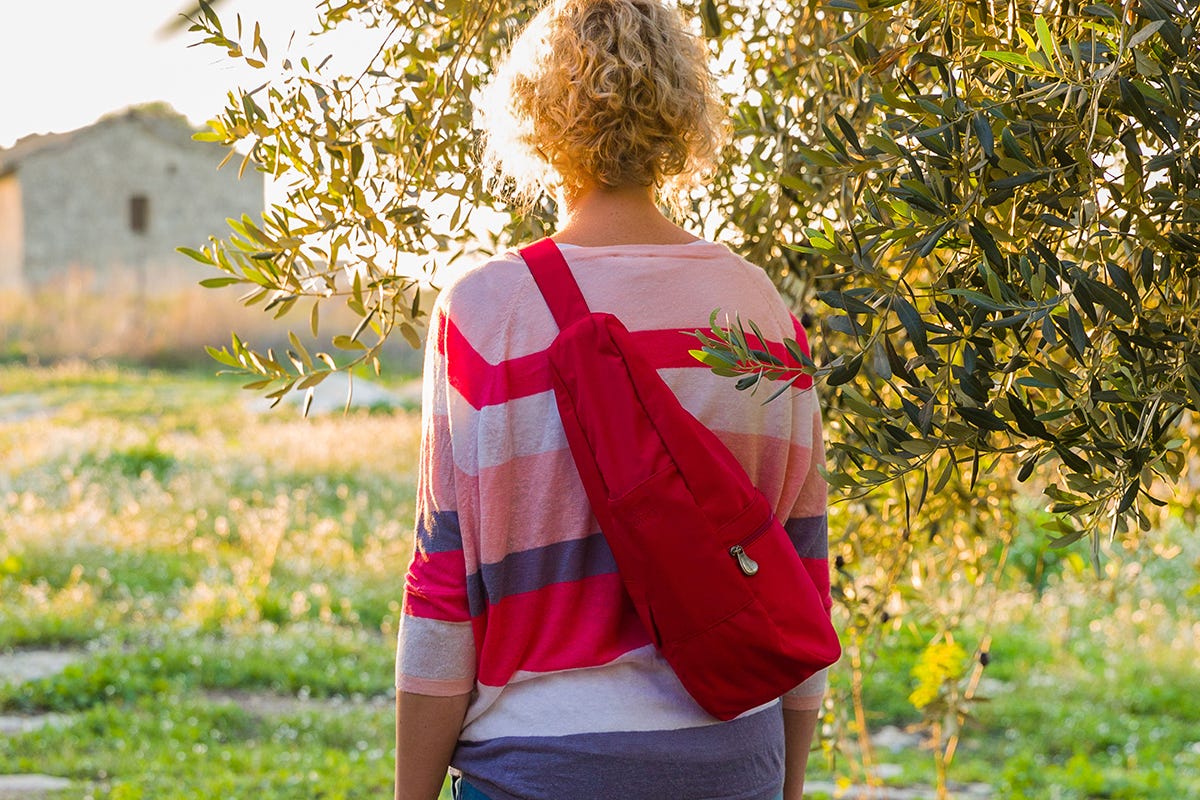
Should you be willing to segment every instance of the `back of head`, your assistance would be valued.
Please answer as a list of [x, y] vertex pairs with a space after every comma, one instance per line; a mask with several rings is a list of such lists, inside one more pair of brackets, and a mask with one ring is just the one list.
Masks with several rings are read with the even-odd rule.
[[484, 163], [492, 178], [512, 181], [513, 194], [522, 201], [533, 200], [542, 190], [560, 186], [569, 191], [593, 184], [609, 187], [655, 186], [670, 195], [694, 182], [714, 162], [723, 131], [724, 110], [716, 94], [703, 42], [690, 32], [679, 11], [658, 0], [551, 0], [518, 37], [480, 103], [485, 137]]

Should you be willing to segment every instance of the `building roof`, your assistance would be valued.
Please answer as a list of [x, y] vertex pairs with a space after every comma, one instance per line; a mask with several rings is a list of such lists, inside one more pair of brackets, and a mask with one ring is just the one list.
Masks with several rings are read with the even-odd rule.
[[137, 125], [151, 135], [169, 142], [195, 144], [191, 137], [196, 131], [183, 116], [164, 103], [159, 103], [132, 107], [106, 115], [93, 124], [69, 132], [28, 135], [17, 140], [12, 147], [0, 150], [0, 178], [15, 171], [23, 160], [35, 154], [65, 146], [85, 134], [110, 125], [131, 122]]

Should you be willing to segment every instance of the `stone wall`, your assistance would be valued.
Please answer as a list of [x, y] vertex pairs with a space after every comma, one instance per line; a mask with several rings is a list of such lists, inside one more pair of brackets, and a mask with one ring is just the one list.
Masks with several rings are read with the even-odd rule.
[[[23, 196], [24, 226], [24, 272], [29, 285], [43, 285], [67, 274], [91, 276], [96, 292], [118, 291], [152, 295], [190, 286], [214, 274], [174, 251], [179, 245], [198, 247], [211, 235], [226, 236], [226, 218], [248, 213], [257, 219], [263, 208], [263, 177], [250, 169], [239, 182], [236, 174], [237, 158], [219, 172], [216, 167], [225, 153], [221, 148], [190, 140], [182, 122], [176, 131], [159, 124], [156, 132], [135, 115], [110, 119], [75, 134], [70, 140], [27, 155], [16, 168]], [[134, 197], [146, 198], [146, 228], [141, 234], [131, 229], [131, 203]]]
[[0, 293], [10, 293], [23, 289], [22, 270], [23, 246], [22, 228], [23, 224], [21, 187], [15, 173], [0, 178]]

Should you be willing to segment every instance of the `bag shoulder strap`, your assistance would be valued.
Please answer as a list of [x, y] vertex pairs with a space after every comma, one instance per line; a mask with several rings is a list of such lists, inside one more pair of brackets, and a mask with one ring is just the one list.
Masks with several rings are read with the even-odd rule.
[[564, 329], [577, 320], [591, 314], [590, 310], [570, 269], [554, 241], [547, 237], [519, 250], [560, 329]]

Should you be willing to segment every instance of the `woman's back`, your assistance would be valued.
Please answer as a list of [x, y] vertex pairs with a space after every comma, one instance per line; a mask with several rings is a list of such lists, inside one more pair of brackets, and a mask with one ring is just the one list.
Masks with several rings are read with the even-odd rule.
[[[615, 564], [588, 506], [565, 439], [547, 370], [546, 349], [559, 331], [521, 258], [507, 253], [467, 273], [445, 290], [435, 309], [426, 385], [428, 456], [423, 460], [416, 559], [410, 571], [397, 677], [400, 690], [474, 691], [453, 763], [493, 799], [577, 796], [771, 798], [782, 781], [783, 739], [778, 703], [749, 713], [731, 723], [719, 724], [692, 701], [654, 647], [625, 594]], [[689, 332], [706, 328], [713, 308], [756, 322], [773, 343], [798, 334], [792, 320], [763, 272], [716, 243], [561, 248], [591, 309], [618, 315], [684, 406], [723, 440], [774, 506], [804, 557], [825, 559], [824, 483], [814, 477], [821, 450], [816, 404], [811, 391], [796, 392], [767, 405], [712, 374], [687, 353], [699, 345]], [[819, 675], [787, 700], [795, 707], [815, 707], [824, 686]]]
[[[416, 549], [406, 585], [397, 661], [397, 799], [433, 800], [449, 762], [490, 800], [586, 797], [771, 800], [783, 788], [789, 800], [798, 798], [825, 680], [819, 673], [778, 701], [722, 724], [702, 711], [659, 656], [626, 595], [609, 548], [592, 515], [558, 415], [545, 351], [559, 332], [523, 260], [513, 252], [491, 260], [451, 282], [434, 307], [427, 353]], [[817, 406], [812, 390], [792, 392], [771, 403], [736, 390], [689, 355], [714, 308], [755, 323], [772, 342], [801, 335], [765, 274], [718, 244], [700, 242], [665, 216], [658, 204], [681, 203], [719, 157], [727, 112], [708, 70], [706, 46], [667, 0], [549, 0], [518, 36], [480, 99], [485, 176], [520, 201], [555, 194], [560, 214], [555, 243], [583, 245], [563, 251], [590, 308], [620, 318], [684, 406], [725, 443], [776, 510], [829, 605], [824, 486], [817, 469], [822, 454]]]

